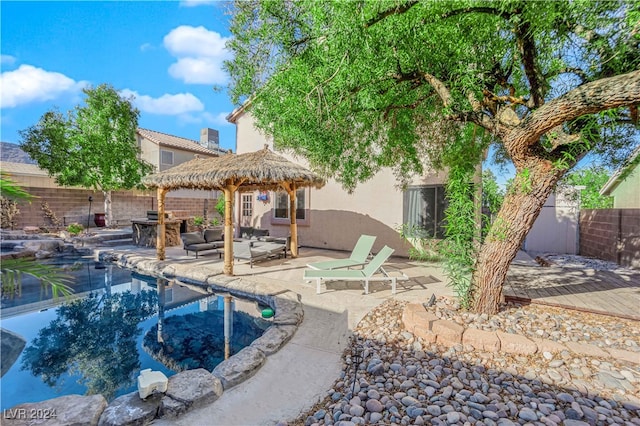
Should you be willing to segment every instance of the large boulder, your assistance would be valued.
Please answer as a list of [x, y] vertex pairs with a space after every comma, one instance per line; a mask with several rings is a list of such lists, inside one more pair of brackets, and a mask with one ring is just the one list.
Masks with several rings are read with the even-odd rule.
[[197, 408], [214, 402], [223, 394], [223, 387], [221, 381], [211, 373], [204, 369], [194, 369], [175, 374], [169, 380], [166, 396], [162, 399], [160, 411], [161, 416], [170, 418], [179, 416], [190, 409]]
[[295, 325], [273, 325], [268, 328], [262, 336], [253, 342], [250, 346], [260, 350], [268, 356], [276, 352], [293, 337], [298, 327]]
[[3, 412], [2, 425], [7, 426], [33, 426], [37, 425], [56, 426], [97, 426], [101, 415], [107, 406], [107, 400], [101, 395], [84, 396], [78, 395], [67, 395], [37, 403], [31, 403], [21, 404]]
[[236, 354], [221, 363], [211, 372], [220, 379], [225, 390], [230, 388], [240, 383], [254, 375], [264, 363], [266, 359], [265, 353], [254, 347], [250, 346], [244, 348]]
[[111, 402], [101, 415], [98, 426], [140, 426], [148, 424], [157, 417], [161, 401], [163, 394], [153, 394], [144, 400], [140, 399], [137, 391], [122, 396]]

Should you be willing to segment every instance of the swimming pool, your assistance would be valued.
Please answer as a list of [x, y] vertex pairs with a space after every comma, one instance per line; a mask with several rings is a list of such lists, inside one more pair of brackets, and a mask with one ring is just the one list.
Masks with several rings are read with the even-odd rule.
[[178, 371], [202, 367], [210, 371], [225, 357], [225, 304], [227, 321], [228, 353], [233, 354], [259, 337], [271, 323], [261, 318], [256, 302], [207, 293], [204, 289], [182, 283], [140, 275], [112, 264], [102, 264], [89, 259], [64, 261], [66, 267], [73, 263], [74, 289], [73, 300], [55, 299], [41, 293], [39, 283], [25, 279], [21, 298], [3, 298], [0, 313], [1, 327], [23, 338], [26, 344], [17, 360], [0, 380], [2, 411], [24, 402], [35, 402], [69, 394], [103, 394], [108, 400], [136, 390], [136, 379], [141, 369], [150, 368], [170, 376]]

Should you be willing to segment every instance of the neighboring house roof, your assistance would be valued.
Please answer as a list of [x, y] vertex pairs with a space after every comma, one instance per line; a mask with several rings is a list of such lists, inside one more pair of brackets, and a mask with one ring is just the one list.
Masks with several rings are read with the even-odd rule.
[[4, 172], [10, 175], [33, 176], [42, 176], [44, 177], [49, 176], [47, 172], [39, 167], [35, 164], [12, 162], [0, 161], [0, 169]]
[[227, 121], [231, 123], [236, 124], [237, 119], [243, 114], [250, 105], [252, 101], [253, 97], [247, 99], [243, 104], [236, 108], [229, 114], [225, 117]]
[[189, 139], [163, 133], [147, 129], [138, 128], [137, 133], [141, 136], [161, 146], [170, 147], [182, 150], [203, 154], [210, 156], [216, 156], [220, 153], [211, 150], [199, 144], [199, 142], [194, 140]]
[[636, 160], [640, 154], [640, 146], [638, 146], [631, 154], [623, 166], [616, 170], [616, 171], [599, 191], [600, 195], [607, 196], [611, 195], [611, 192], [630, 174], [626, 172], [631, 171], [638, 166], [638, 162]]

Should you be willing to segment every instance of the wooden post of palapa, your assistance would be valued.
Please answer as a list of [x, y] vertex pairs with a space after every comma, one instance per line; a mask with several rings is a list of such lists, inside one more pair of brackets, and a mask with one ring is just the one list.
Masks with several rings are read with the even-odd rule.
[[158, 220], [156, 232], [157, 236], [156, 244], [157, 252], [157, 260], [165, 260], [165, 197], [167, 190], [163, 188], [158, 188], [157, 191], [158, 213]]
[[237, 187], [233, 185], [229, 184], [223, 190], [225, 201], [224, 236], [224, 264], [223, 271], [225, 275], [233, 275], [233, 219], [232, 215], [234, 194]]

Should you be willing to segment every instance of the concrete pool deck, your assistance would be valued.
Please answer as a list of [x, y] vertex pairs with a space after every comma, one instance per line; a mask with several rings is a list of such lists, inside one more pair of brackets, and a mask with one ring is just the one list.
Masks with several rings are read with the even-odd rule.
[[[252, 268], [245, 262], [235, 262], [234, 275], [239, 278], [246, 278], [266, 286], [281, 286], [283, 290], [290, 290], [299, 294], [304, 310], [304, 318], [293, 338], [276, 353], [271, 355], [255, 375], [236, 386], [225, 391], [216, 402], [208, 406], [193, 410], [176, 419], [157, 419], [153, 425], [272, 425], [282, 421], [291, 421], [326, 396], [326, 391], [331, 388], [342, 367], [342, 354], [348, 344], [352, 329], [371, 309], [391, 298], [416, 302], [425, 302], [432, 296], [453, 295], [438, 265], [424, 265], [401, 258], [390, 258], [388, 270], [400, 270], [409, 276], [409, 280], [398, 284], [397, 294], [392, 296], [390, 284], [373, 283], [369, 294], [364, 296], [362, 284], [355, 282], [323, 285], [321, 294], [316, 294], [315, 284], [303, 282], [302, 275], [307, 263], [348, 256], [349, 254], [335, 251], [301, 248], [299, 258], [276, 259], [255, 263]], [[181, 268], [185, 267], [211, 270], [222, 269], [222, 264], [217, 255], [189, 256], [179, 247], [167, 248], [166, 262]], [[155, 260], [155, 250], [130, 246], [102, 250]]]

